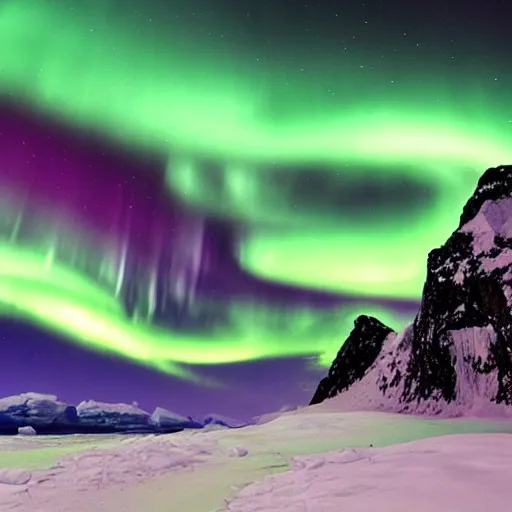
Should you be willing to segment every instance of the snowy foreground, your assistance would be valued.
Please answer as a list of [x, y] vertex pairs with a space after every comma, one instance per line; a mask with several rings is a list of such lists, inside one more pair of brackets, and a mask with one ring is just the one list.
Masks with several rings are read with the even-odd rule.
[[234, 512], [328, 512], [388, 510], [409, 512], [506, 510], [512, 499], [512, 488], [509, 483], [512, 466], [512, 425], [511, 421], [435, 420], [381, 413], [337, 412], [323, 404], [282, 415], [267, 423], [236, 430], [185, 431], [177, 434], [153, 436], [0, 437], [0, 506], [0, 511], [37, 512], [137, 512], [141, 511]]

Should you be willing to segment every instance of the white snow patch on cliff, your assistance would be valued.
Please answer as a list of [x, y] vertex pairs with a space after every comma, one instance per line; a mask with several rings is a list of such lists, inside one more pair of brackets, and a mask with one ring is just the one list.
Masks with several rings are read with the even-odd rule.
[[481, 259], [480, 267], [483, 271], [490, 272], [498, 268], [502, 268], [507, 266], [512, 265], [512, 249], [506, 249], [501, 250], [503, 251], [495, 258], [491, 258], [487, 257]]
[[496, 201], [488, 200], [484, 202], [480, 210], [485, 216], [493, 231], [498, 235], [506, 238], [510, 219], [512, 214], [512, 197], [508, 197]]
[[504, 224], [503, 229], [503, 233], [506, 239], [507, 238], [512, 238], [512, 215], [511, 218]]
[[512, 308], [512, 287], [509, 285], [505, 285], [503, 288], [505, 296], [506, 297], [508, 306]]
[[457, 271], [454, 276], [453, 279], [456, 283], [461, 284], [464, 282], [465, 278], [466, 272], [468, 269], [468, 259], [464, 259], [466, 260], [461, 261], [458, 267]]
[[473, 253], [476, 255], [487, 252], [494, 247], [495, 233], [481, 209], [480, 212], [471, 220], [460, 228], [462, 232], [471, 233], [473, 236]]
[[488, 361], [491, 347], [496, 341], [496, 334], [491, 325], [484, 327], [475, 327], [449, 331], [453, 344], [451, 348], [452, 354], [456, 359], [455, 368], [457, 377], [456, 390], [457, 395], [456, 404], [461, 410], [476, 412], [497, 407], [489, 402], [497, 396], [498, 388], [497, 368], [488, 374], [478, 373], [472, 367], [472, 361], [476, 361], [482, 364]]
[[462, 225], [461, 231], [473, 234], [473, 251], [476, 256], [493, 248], [496, 235], [506, 238], [512, 238], [512, 197], [497, 200], [499, 201], [488, 200], [483, 203], [477, 215], [463, 226]]

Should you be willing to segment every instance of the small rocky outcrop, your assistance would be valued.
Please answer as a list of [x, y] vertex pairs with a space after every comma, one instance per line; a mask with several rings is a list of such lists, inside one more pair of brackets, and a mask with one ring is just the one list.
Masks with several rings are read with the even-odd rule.
[[319, 403], [338, 394], [347, 389], [356, 381], [362, 379], [367, 371], [374, 363], [380, 353], [385, 339], [392, 330], [374, 317], [361, 315], [354, 321], [354, 327], [346, 341], [340, 349], [330, 368], [327, 376], [321, 380], [309, 405]]

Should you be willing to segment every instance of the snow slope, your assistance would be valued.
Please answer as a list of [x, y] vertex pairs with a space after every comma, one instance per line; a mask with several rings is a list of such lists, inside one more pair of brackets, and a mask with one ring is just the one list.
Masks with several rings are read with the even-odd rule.
[[[393, 498], [395, 511], [400, 500], [414, 499], [405, 489], [443, 485], [444, 492], [424, 499], [437, 499], [436, 507], [423, 510], [472, 511], [471, 504], [479, 503], [471, 494], [476, 487], [489, 504], [497, 502], [496, 491], [499, 487], [502, 500], [512, 500], [512, 490], [501, 484], [499, 472], [512, 467], [507, 461], [512, 459], [512, 423], [504, 421], [487, 421], [462, 419], [436, 420], [403, 415], [372, 412], [335, 413], [333, 399], [316, 406], [286, 413], [267, 423], [233, 430], [190, 430], [168, 435], [112, 436], [88, 436], [82, 450], [65, 456], [57, 463], [46, 458], [41, 470], [34, 469], [34, 461], [44, 452], [69, 449], [69, 445], [80, 442], [81, 436], [69, 436], [65, 438], [25, 437], [0, 438], [0, 469], [8, 459], [11, 467], [0, 471], [0, 510], [23, 512], [124, 512], [184, 510], [191, 512], [278, 510], [325, 512], [332, 510], [364, 510], [381, 510], [387, 495]], [[453, 436], [386, 448], [381, 447], [446, 434], [458, 434]], [[19, 464], [5, 456], [14, 448], [19, 456]], [[349, 447], [346, 451], [319, 456], [315, 454]], [[462, 485], [471, 487], [466, 493], [458, 492]], [[97, 439], [97, 448], [90, 448], [92, 439]], [[454, 494], [460, 495], [458, 503], [453, 502]]]
[[352, 512], [367, 512], [389, 510], [396, 512], [430, 512], [434, 511], [465, 512], [499, 511], [509, 509], [512, 498], [512, 489], [509, 484], [512, 455], [512, 436], [508, 434], [481, 434], [444, 436], [381, 448], [347, 449], [293, 459], [291, 471], [267, 477], [260, 482], [247, 487], [226, 507], [228, 512], [340, 512], [346, 510]]

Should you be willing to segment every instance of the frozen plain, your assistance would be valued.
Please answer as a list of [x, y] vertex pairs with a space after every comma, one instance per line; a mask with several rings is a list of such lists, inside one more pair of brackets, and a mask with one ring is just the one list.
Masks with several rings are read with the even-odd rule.
[[239, 429], [192, 430], [170, 435], [146, 436], [2, 437], [0, 444], [0, 510], [24, 512], [137, 512], [141, 511], [234, 512], [328, 512], [388, 510], [399, 512], [443, 510], [447, 512], [473, 512], [485, 510], [505, 510], [512, 499], [512, 488], [508, 483], [512, 465], [512, 424], [511, 420], [461, 419], [432, 419], [376, 412], [338, 412], [335, 398], [319, 405], [265, 418], [264, 423]]

